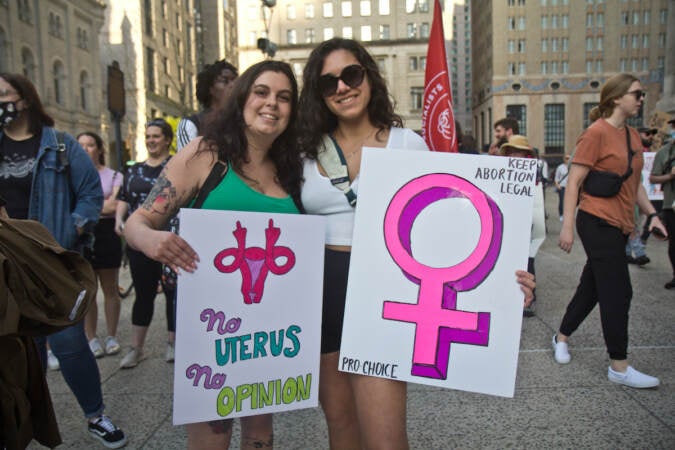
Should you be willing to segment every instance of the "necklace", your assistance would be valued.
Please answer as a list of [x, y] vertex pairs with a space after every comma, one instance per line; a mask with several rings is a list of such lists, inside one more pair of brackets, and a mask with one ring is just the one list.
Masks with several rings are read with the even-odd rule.
[[[362, 139], [355, 145], [355, 149], [349, 152], [345, 153], [345, 157], [346, 159], [350, 159], [357, 154], [361, 152], [364, 143], [370, 139], [374, 134], [377, 130], [375, 127], [369, 134]], [[344, 144], [347, 144], [349, 143], [343, 138]], [[344, 146], [347, 147], [346, 145]]]

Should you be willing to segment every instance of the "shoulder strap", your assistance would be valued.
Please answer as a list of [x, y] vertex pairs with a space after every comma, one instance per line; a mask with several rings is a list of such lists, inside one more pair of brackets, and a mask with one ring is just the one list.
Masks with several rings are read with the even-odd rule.
[[323, 135], [322, 144], [323, 148], [319, 150], [317, 158], [319, 162], [328, 175], [332, 184], [339, 189], [343, 191], [350, 205], [354, 207], [356, 204], [356, 195], [351, 189], [346, 160], [338, 144], [329, 134]]
[[59, 158], [59, 162], [60, 162], [62, 167], [64, 167], [67, 171], [69, 168], [69, 164], [66, 146], [64, 142], [64, 133], [61, 131], [56, 131], [57, 146], [57, 150]]
[[626, 136], [626, 141], [628, 156], [628, 166], [626, 172], [622, 176], [623, 180], [627, 179], [631, 176], [633, 172], [632, 167], [632, 160], [635, 152], [632, 149], [630, 142], [630, 137], [629, 126], [627, 125], [625, 126]]
[[220, 184], [229, 169], [229, 165], [221, 161], [217, 161], [212, 168], [206, 180], [196, 196], [192, 207], [197, 209], [201, 208], [204, 202], [210, 193], [214, 189]]

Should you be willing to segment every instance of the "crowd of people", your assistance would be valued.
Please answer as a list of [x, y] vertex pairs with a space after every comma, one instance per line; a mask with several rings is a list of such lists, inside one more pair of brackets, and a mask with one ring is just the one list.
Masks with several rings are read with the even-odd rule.
[[[131, 341], [119, 364], [122, 369], [134, 369], [145, 357], [144, 346], [153, 315], [155, 298], [160, 290], [165, 297], [168, 332], [165, 360], [174, 361], [176, 285], [167, 282], [163, 265], [177, 273], [194, 271], [200, 258], [188, 243], [168, 228], [179, 209], [190, 205], [213, 175], [220, 181], [203, 194], [202, 209], [325, 215], [327, 221], [323, 287], [319, 400], [326, 418], [330, 448], [409, 448], [406, 427], [406, 383], [338, 371], [338, 366], [354, 221], [354, 201], [358, 193], [362, 147], [429, 151], [422, 137], [402, 124], [375, 59], [358, 41], [335, 37], [314, 47], [304, 68], [301, 93], [290, 65], [272, 59], [255, 64], [239, 75], [236, 67], [222, 60], [206, 67], [198, 76], [197, 95], [204, 111], [183, 119], [178, 128], [178, 153], [172, 157], [168, 151], [174, 137], [170, 124], [157, 117], [145, 124], [146, 161], [135, 163], [122, 173], [106, 167], [103, 138], [90, 130], [73, 137], [56, 131], [31, 81], [20, 75], [0, 73], [0, 190], [11, 218], [40, 220], [65, 248], [80, 251], [88, 258], [100, 281], [106, 329], [102, 341], [97, 334], [98, 307], [91, 308], [85, 320], [57, 333], [35, 339], [46, 369], [48, 347], [83, 411], [90, 434], [110, 449], [125, 446], [127, 437], [106, 415], [96, 358], [119, 353], [120, 303], [118, 288], [123, 236], [135, 293], [131, 324]], [[610, 362], [608, 380], [634, 388], [657, 387], [659, 379], [635, 370], [627, 361], [628, 315], [632, 293], [628, 264], [629, 237], [637, 234], [636, 207], [647, 217], [646, 229], [664, 238], [675, 232], [673, 189], [675, 174], [673, 140], [658, 152], [650, 181], [664, 185], [663, 224], [640, 182], [644, 148], [638, 132], [625, 124], [638, 111], [644, 98], [639, 79], [625, 73], [609, 79], [603, 86], [599, 105], [591, 113], [592, 124], [580, 135], [572, 158], [567, 154], [552, 178], [559, 195], [560, 249], [571, 252], [576, 228], [587, 257], [580, 282], [552, 341], [553, 358], [560, 364], [570, 363], [569, 339], [597, 303]], [[494, 124], [495, 140], [488, 154], [539, 159], [537, 150], [519, 133], [517, 120], [505, 117]], [[228, 449], [232, 432], [232, 419], [186, 425], [189, 449]], [[273, 446], [273, 415], [264, 414], [241, 418], [241, 448], [264, 448]], [[524, 296], [524, 317], [534, 316], [534, 256], [525, 271], [513, 269]], [[599, 172], [625, 173], [617, 193], [607, 196], [594, 195], [587, 184]], [[338, 152], [349, 175], [345, 190], [334, 185], [321, 157], [325, 152]], [[466, 135], [462, 153], [477, 153], [471, 136]], [[541, 163], [539, 183], [546, 184], [548, 171]], [[669, 261], [675, 262], [675, 242], [669, 241]], [[665, 289], [675, 288], [675, 272]]]

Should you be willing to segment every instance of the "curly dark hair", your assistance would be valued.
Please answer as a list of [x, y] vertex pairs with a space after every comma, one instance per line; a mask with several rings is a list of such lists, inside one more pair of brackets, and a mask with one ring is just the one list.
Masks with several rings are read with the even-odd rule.
[[298, 198], [302, 179], [302, 163], [298, 149], [296, 128], [298, 105], [298, 88], [296, 79], [289, 64], [280, 61], [266, 60], [253, 65], [234, 81], [229, 101], [225, 107], [212, 116], [212, 120], [206, 123], [202, 139], [198, 151], [209, 151], [217, 155], [219, 160], [227, 162], [238, 173], [243, 175], [241, 168], [244, 163], [249, 161], [248, 152], [248, 142], [245, 132], [247, 127], [244, 117], [244, 108], [252, 89], [253, 84], [262, 73], [270, 71], [284, 74], [288, 78], [291, 85], [291, 112], [287, 128], [274, 140], [268, 154], [275, 165], [280, 185], [294, 198]]
[[325, 58], [333, 51], [342, 49], [351, 52], [364, 68], [371, 87], [371, 98], [367, 108], [370, 121], [381, 131], [394, 127], [403, 127], [403, 122], [400, 116], [394, 112], [394, 102], [389, 93], [384, 79], [380, 73], [376, 62], [366, 49], [356, 40], [342, 38], [333, 38], [319, 44], [311, 53], [303, 72], [303, 85], [299, 105], [299, 117], [298, 132], [301, 150], [307, 157], [316, 158], [317, 150], [323, 135], [334, 131], [338, 123], [337, 118], [328, 108], [318, 86], [318, 82], [323, 66]]
[[227, 69], [233, 72], [236, 77], [239, 74], [237, 68], [225, 60], [220, 60], [210, 64], [206, 65], [203, 70], [198, 73], [196, 85], [196, 96], [201, 105], [207, 109], [211, 106], [212, 100], [211, 92], [210, 91], [218, 76], [220, 76], [223, 71]]

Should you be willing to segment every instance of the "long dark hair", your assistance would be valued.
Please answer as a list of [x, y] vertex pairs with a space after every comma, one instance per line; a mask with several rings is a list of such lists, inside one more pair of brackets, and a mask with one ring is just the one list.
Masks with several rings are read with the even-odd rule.
[[291, 85], [291, 112], [287, 128], [274, 140], [268, 154], [275, 165], [280, 185], [292, 196], [298, 197], [302, 178], [302, 164], [296, 138], [296, 127], [298, 104], [298, 91], [297, 82], [291, 68], [286, 62], [267, 60], [253, 65], [234, 81], [229, 99], [225, 107], [214, 115], [212, 120], [206, 123], [201, 143], [198, 151], [210, 151], [216, 153], [219, 160], [228, 162], [235, 171], [241, 174], [242, 165], [249, 161], [248, 154], [248, 142], [245, 132], [247, 127], [244, 117], [244, 108], [255, 80], [264, 72], [270, 71], [284, 74], [288, 79]]
[[40, 134], [43, 126], [54, 127], [54, 121], [52, 117], [45, 112], [43, 105], [34, 85], [28, 78], [20, 74], [6, 73], [0, 73], [0, 77], [9, 83], [18, 93], [26, 105], [26, 109], [21, 112], [28, 116], [29, 130], [32, 135], [36, 135]]
[[385, 81], [380, 72], [376, 62], [366, 49], [358, 41], [342, 38], [333, 38], [318, 45], [311, 53], [303, 72], [303, 86], [300, 98], [298, 133], [300, 137], [301, 150], [309, 157], [316, 158], [317, 149], [323, 135], [334, 131], [338, 123], [337, 118], [328, 108], [318, 86], [318, 81], [322, 71], [325, 58], [333, 51], [342, 49], [350, 52], [366, 70], [366, 74], [371, 87], [371, 98], [367, 108], [370, 121], [381, 131], [395, 126], [401, 127], [403, 123], [401, 117], [394, 112], [394, 103], [389, 94]]
[[77, 135], [76, 140], [78, 140], [82, 136], [86, 136], [90, 137], [94, 140], [97, 147], [99, 151], [99, 156], [98, 160], [101, 165], [105, 165], [104, 146], [102, 138], [97, 134], [88, 130]]

